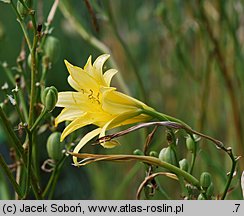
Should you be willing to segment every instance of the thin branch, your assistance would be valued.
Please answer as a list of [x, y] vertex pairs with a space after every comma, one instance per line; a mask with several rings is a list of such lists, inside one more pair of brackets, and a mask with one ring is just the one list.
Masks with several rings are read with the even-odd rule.
[[173, 179], [178, 180], [177, 176], [174, 174], [166, 172], [156, 172], [158, 173], [154, 173], [146, 177], [140, 185], [137, 191], [136, 198], [137, 199], [139, 200], [140, 199], [140, 195], [142, 190], [146, 185], [147, 183], [159, 175], [163, 175], [169, 177]]
[[160, 122], [154, 122], [142, 123], [135, 126], [131, 127], [127, 129], [113, 134], [102, 137], [97, 140], [98, 142], [103, 141], [110, 141], [110, 140], [127, 134], [133, 131], [135, 131], [142, 128], [152, 126], [164, 126], [169, 127], [175, 129], [184, 129], [186, 132], [198, 135], [199, 136], [207, 139], [211, 141], [219, 148], [223, 150], [228, 153], [229, 151], [230, 150], [226, 148], [221, 141], [215, 139], [209, 136], [196, 131], [179, 123], [168, 121], [162, 121]]

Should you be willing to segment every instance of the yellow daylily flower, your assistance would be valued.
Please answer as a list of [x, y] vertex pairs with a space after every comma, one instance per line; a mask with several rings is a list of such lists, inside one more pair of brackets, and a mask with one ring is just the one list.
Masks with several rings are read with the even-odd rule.
[[[64, 107], [60, 114], [56, 117], [55, 122], [56, 127], [60, 122], [67, 121], [72, 121], [63, 131], [61, 137], [61, 141], [63, 141], [65, 137], [77, 129], [85, 126], [91, 124], [98, 126], [98, 128], [90, 132], [83, 137], [73, 151], [77, 154], [83, 146], [90, 140], [96, 136], [103, 137], [105, 134], [106, 130], [124, 125], [140, 122], [147, 121], [152, 117], [145, 114], [141, 110], [154, 110], [143, 103], [129, 96], [117, 91], [115, 87], [110, 87], [111, 78], [118, 72], [114, 69], [110, 69], [103, 73], [103, 66], [105, 62], [110, 56], [107, 54], [103, 54], [96, 59], [92, 65], [91, 55], [88, 59], [86, 64], [83, 69], [79, 67], [74, 66], [65, 60], [65, 63], [69, 73], [68, 81], [70, 85], [76, 91], [58, 92], [58, 98], [57, 107]], [[102, 141], [99, 143], [106, 148], [111, 148], [116, 146], [119, 143], [113, 140], [108, 142]], [[74, 164], [78, 165], [77, 158], [73, 157]]]

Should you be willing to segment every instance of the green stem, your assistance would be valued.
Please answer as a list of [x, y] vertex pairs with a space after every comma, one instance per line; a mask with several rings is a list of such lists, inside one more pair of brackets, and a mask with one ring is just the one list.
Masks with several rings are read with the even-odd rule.
[[[25, 120], [24, 122], [27, 122], [28, 117], [28, 113], [25, 100], [24, 95], [22, 91], [22, 88], [19, 92], [18, 90], [18, 95], [20, 102], [21, 105], [23, 110], [23, 113]], [[6, 66], [8, 65], [1, 64], [2, 68], [10, 82], [14, 87], [16, 84], [13, 74], [12, 74], [10, 69]]]
[[63, 157], [58, 163], [55, 167], [51, 177], [50, 178], [48, 183], [47, 186], [44, 191], [43, 196], [44, 197], [46, 196], [48, 191], [49, 191], [50, 188], [50, 190], [49, 194], [48, 199], [52, 199], [56, 186], [60, 173], [62, 167], [65, 161], [66, 157], [65, 154]]
[[24, 34], [25, 39], [27, 43], [29, 49], [31, 52], [31, 45], [28, 33], [25, 27], [25, 24], [22, 18], [13, 2], [13, 0], [10, 1], [12, 7], [14, 10], [16, 14], [21, 27]]
[[[23, 162], [26, 168], [27, 166], [27, 158], [24, 150], [22, 145], [20, 141], [13, 130], [13, 129], [10, 123], [2, 109], [1, 105], [0, 107], [0, 117], [3, 123], [2, 125], [4, 129], [5, 129], [8, 134], [12, 144], [14, 145], [15, 150], [16, 150], [19, 157], [22, 158]], [[39, 191], [40, 191], [39, 187], [36, 180], [36, 176], [31, 172], [32, 173], [31, 178], [32, 185], [34, 193], [36, 197], [36, 198], [40, 199], [42, 198]]]
[[201, 189], [199, 181], [193, 176], [187, 172], [175, 166], [164, 161], [162, 161], [155, 157], [149, 156], [128, 155], [107, 155], [87, 154], [83, 153], [83, 154], [71, 152], [68, 153], [78, 158], [85, 159], [79, 162], [79, 166], [83, 166], [90, 163], [98, 161], [125, 161], [136, 160], [152, 165], [165, 168], [174, 173], [177, 175], [181, 176], [188, 182], [195, 186], [200, 190]]
[[139, 158], [142, 157], [142, 161], [148, 162], [153, 165], [159, 166], [165, 168], [169, 170], [177, 175], [181, 176], [187, 181], [198, 188], [200, 188], [200, 184], [198, 180], [193, 176], [187, 172], [173, 165], [160, 160], [157, 158], [148, 156], [138, 156]]
[[30, 130], [31, 133], [34, 132], [34, 131], [39, 124], [42, 119], [44, 118], [47, 113], [47, 111], [44, 107], [44, 109], [34, 123]]
[[163, 121], [167, 120], [165, 121], [170, 121], [178, 123], [182, 125], [187, 128], [191, 129], [191, 127], [182, 121], [178, 119], [168, 115], [161, 113], [157, 112], [156, 110], [150, 109], [143, 109], [142, 113], [143, 111], [143, 113], [158, 119], [159, 120]]
[[31, 87], [30, 100], [29, 117], [29, 128], [31, 128], [33, 124], [34, 118], [34, 111], [36, 90], [36, 56], [36, 50], [38, 39], [37, 32], [36, 29], [34, 35], [33, 46], [31, 52]]
[[19, 116], [22, 123], [25, 123], [25, 119], [21, 111], [20, 111], [17, 95], [17, 91], [13, 90], [14, 98], [16, 103], [15, 106], [17, 112]]
[[25, 189], [25, 196], [26, 198], [29, 192], [30, 186], [31, 168], [32, 163], [31, 165], [32, 153], [32, 141], [33, 139], [32, 134], [29, 130], [28, 133], [28, 149], [27, 164], [27, 177]]
[[0, 153], [0, 164], [8, 178], [15, 190], [15, 192], [20, 196], [18, 197], [22, 197], [23, 195], [23, 194], [19, 186], [13, 176], [8, 166], [5, 162], [4, 159]]
[[172, 199], [163, 188], [160, 183], [157, 179], [156, 177], [155, 180], [158, 187], [159, 192], [168, 200], [172, 200]]
[[223, 194], [221, 198], [221, 200], [224, 200], [226, 196], [232, 180], [235, 170], [237, 162], [237, 160], [233, 155], [232, 151], [230, 148], [229, 155], [232, 161], [232, 166], [231, 170], [229, 174], [229, 177], [224, 190]]
[[193, 134], [190, 134], [191, 138], [194, 142], [195, 146], [193, 153], [192, 151], [192, 155], [191, 162], [190, 171], [189, 171], [191, 175], [193, 173], [193, 169], [195, 164], [197, 151], [197, 145], [194, 137]]
[[6, 62], [2, 62], [4, 63], [1, 63], [1, 65], [3, 69], [3, 70], [5, 73], [10, 82], [14, 87], [16, 84], [13, 74], [12, 75], [10, 68], [9, 70], [8, 66]]
[[2, 125], [3, 127], [9, 135], [10, 140], [14, 147], [17, 152], [18, 156], [23, 157], [25, 153], [24, 154], [24, 150], [20, 141], [13, 130], [13, 129], [3, 110], [1, 106], [0, 107], [0, 117], [2, 121], [3, 124]]

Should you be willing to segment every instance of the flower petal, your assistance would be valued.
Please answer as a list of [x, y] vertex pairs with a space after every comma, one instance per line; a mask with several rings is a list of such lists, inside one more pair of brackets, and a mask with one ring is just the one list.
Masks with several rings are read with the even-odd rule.
[[101, 91], [103, 96], [102, 101], [102, 107], [104, 110], [104, 111], [115, 114], [119, 114], [124, 112], [135, 111], [141, 108], [146, 105], [139, 101], [131, 97], [119, 92], [112, 88], [108, 89], [109, 88], [104, 88], [102, 87], [100, 91]]
[[87, 73], [92, 71], [92, 56], [90, 55], [87, 61], [85, 66], [84, 67], [84, 71], [88, 72]]
[[68, 70], [70, 74], [73, 79], [80, 87], [82, 89], [86, 91], [89, 91], [91, 88], [93, 91], [97, 91], [99, 87], [99, 86], [95, 79], [87, 73], [81, 68], [76, 66], [74, 66], [71, 64], [66, 60], [65, 59], [65, 63]]
[[111, 69], [107, 70], [104, 74], [103, 77], [108, 87], [110, 86], [111, 81], [113, 77], [118, 71], [115, 69]]
[[[73, 152], [76, 153], [78, 153], [83, 146], [89, 141], [96, 136], [101, 132], [101, 128], [98, 128], [88, 133], [83, 137], [75, 148]], [[75, 165], [79, 165], [79, 163], [77, 161], [77, 157], [73, 156], [73, 161]]]
[[81, 88], [79, 84], [75, 81], [74, 80], [69, 74], [68, 78], [68, 82], [71, 87], [77, 91], [83, 91], [85, 90]]
[[79, 107], [73, 107], [69, 108], [64, 108], [61, 112], [55, 119], [55, 127], [57, 127], [57, 126], [60, 122], [67, 121], [72, 121], [77, 118], [78, 118], [85, 114], [84, 113]]
[[84, 95], [80, 92], [74, 92], [68, 91], [66, 92], [59, 92], [58, 95], [58, 100], [56, 106], [59, 107], [65, 107], [76, 106], [85, 102], [83, 102], [84, 100]]
[[[104, 125], [104, 127], [103, 127], [99, 136], [99, 138], [104, 137], [105, 135], [106, 130], [109, 129], [113, 128], [120, 125], [125, 121], [128, 119], [130, 119], [137, 116], [141, 114], [142, 113], [138, 111], [136, 112], [132, 111], [134, 112], [126, 112], [119, 115], [115, 117]], [[105, 141], [101, 140], [100, 144], [104, 147], [106, 148], [113, 147], [115, 146], [113, 145], [107, 144], [107, 146]], [[114, 142], [113, 144], [115, 144]]]
[[59, 92], [58, 95], [58, 100], [56, 106], [59, 107], [65, 107], [79, 109], [85, 112], [100, 112], [101, 110], [100, 102], [95, 99], [89, 99], [89, 94], [81, 92]]
[[106, 83], [103, 77], [103, 66], [106, 61], [109, 57], [111, 55], [106, 54], [102, 54], [104, 55], [101, 55], [97, 58], [93, 64], [93, 67], [91, 72], [92, 76], [100, 85], [105, 86], [106, 86]]
[[84, 115], [72, 121], [64, 130], [61, 135], [61, 143], [65, 138], [65, 137], [74, 131], [82, 127], [93, 123], [93, 121], [90, 117], [89, 119], [89, 114], [88, 116], [86, 112], [85, 114], [82, 114]]
[[106, 61], [110, 56], [109, 54], [104, 54], [102, 55], [101, 55], [97, 58], [93, 64], [93, 66], [96, 70], [100, 72], [102, 76], [103, 66]]

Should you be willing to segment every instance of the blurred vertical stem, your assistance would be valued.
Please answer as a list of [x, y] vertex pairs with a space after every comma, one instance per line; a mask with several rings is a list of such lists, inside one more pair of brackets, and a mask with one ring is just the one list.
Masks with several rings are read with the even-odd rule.
[[13, 176], [9, 168], [5, 162], [4, 159], [0, 153], [0, 164], [1, 166], [8, 178], [14, 188], [15, 192], [17, 193], [19, 197], [22, 197], [23, 195], [21, 190], [19, 186]]
[[[36, 78], [37, 74], [36, 55], [37, 44], [38, 42], [39, 36], [41, 29], [39, 29], [40, 26], [37, 27], [35, 15], [35, 11], [28, 7], [26, 3], [22, 0], [18, 0], [22, 3], [23, 6], [28, 12], [31, 18], [33, 30], [33, 41], [30, 54], [31, 54], [31, 84], [30, 103], [29, 112], [28, 127], [27, 131], [28, 139], [28, 147], [27, 168], [27, 177], [25, 195], [26, 196], [28, 195], [29, 187], [29, 182], [31, 181], [32, 169], [32, 150], [33, 146], [35, 143], [33, 142], [34, 138], [34, 133], [36, 132], [31, 131], [32, 126], [34, 122], [34, 112], [36, 100]], [[34, 188], [33, 187], [33, 191], [36, 192]], [[34, 157], [34, 162], [36, 162], [35, 158]]]
[[[236, 94], [235, 86], [234, 86], [232, 78], [229, 71], [228, 70], [225, 62], [226, 62], [222, 52], [220, 46], [218, 39], [214, 36], [213, 29], [212, 29], [208, 19], [204, 11], [203, 4], [204, 4], [202, 0], [198, 0], [197, 2], [199, 7], [200, 17], [210, 39], [214, 47], [214, 55], [219, 66], [220, 70], [225, 82], [227, 90], [229, 95], [232, 108], [232, 112], [235, 129], [238, 146], [238, 151], [240, 155], [244, 155], [243, 143], [242, 128], [241, 117], [239, 109], [239, 105]], [[244, 168], [244, 164], [242, 162], [241, 166], [242, 170]]]
[[[18, 92], [17, 96], [19, 97], [20, 102], [23, 112], [24, 118], [24, 122], [22, 123], [27, 122], [28, 118], [28, 113], [26, 105], [26, 103], [23, 92], [22, 93], [22, 89], [21, 88]], [[16, 84], [15, 80], [11, 71], [8, 67], [6, 63], [2, 63], [1, 65], [3, 69], [3, 70], [8, 78], [12, 85], [15, 86]]]
[[207, 60], [207, 66], [205, 71], [205, 75], [203, 79], [202, 88], [202, 92], [200, 102], [200, 109], [199, 114], [200, 114], [198, 123], [198, 127], [197, 127], [199, 131], [203, 131], [204, 130], [204, 126], [206, 119], [207, 110], [208, 104], [208, 100], [210, 87], [211, 79], [211, 60], [213, 55], [212, 54], [214, 53], [210, 53]]
[[128, 47], [120, 35], [118, 31], [112, 11], [110, 4], [110, 1], [104, 1], [104, 3], [107, 9], [107, 15], [111, 24], [112, 29], [115, 35], [122, 46], [127, 57], [127, 58], [131, 65], [135, 76], [137, 80], [141, 96], [143, 101], [147, 103], [147, 99], [145, 88], [144, 88], [142, 79], [139, 73], [139, 71], [136, 62], [135, 62], [131, 53]]
[[0, 117], [2, 124], [3, 127], [8, 134], [10, 139], [11, 139], [11, 143], [15, 149], [17, 153], [17, 154], [19, 157], [23, 157], [24, 153], [24, 150], [20, 141], [14, 132], [12, 126], [7, 118], [7, 117], [4, 112], [1, 106], [0, 107]]
[[[110, 53], [110, 49], [102, 42], [86, 31], [83, 25], [79, 22], [74, 10], [73, 10], [71, 5], [69, 1], [63, 0], [61, 2], [60, 0], [59, 6], [60, 10], [64, 16], [74, 27], [74, 28], [77, 32], [86, 42], [90, 44], [97, 49], [103, 53]], [[130, 92], [123, 78], [119, 72], [116, 77], [120, 86], [127, 95]], [[111, 64], [114, 68], [118, 68], [113, 56], [111, 56], [110, 60]]]
[[10, 0], [11, 5], [15, 12], [17, 16], [17, 19], [21, 27], [24, 34], [25, 39], [27, 43], [29, 49], [31, 52], [31, 44], [28, 33], [26, 29], [25, 24], [17, 9], [15, 3], [14, 5], [13, 0]]
[[[2, 121], [2, 125], [8, 134], [14, 147], [17, 152], [17, 155], [21, 158], [22, 158], [23, 163], [27, 168], [27, 158], [21, 143], [20, 141], [14, 132], [12, 127], [4, 112], [3, 111], [1, 105], [0, 107], [0, 117]], [[36, 198], [41, 199], [40, 191], [38, 183], [36, 180], [36, 177], [34, 173], [32, 171], [30, 176], [33, 190]]]

